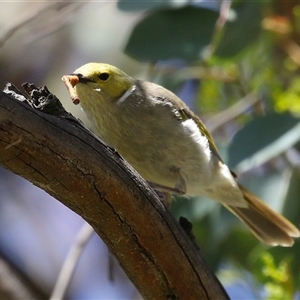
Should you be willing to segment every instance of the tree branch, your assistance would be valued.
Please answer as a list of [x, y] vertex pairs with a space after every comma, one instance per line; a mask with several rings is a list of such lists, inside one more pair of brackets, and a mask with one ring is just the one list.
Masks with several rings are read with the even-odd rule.
[[198, 251], [146, 182], [121, 158], [115, 150], [104, 144], [85, 128], [67, 118], [44, 113], [1, 92], [0, 97], [0, 165], [25, 178], [44, 190], [85, 219], [104, 241], [112, 253], [116, 256], [124, 270], [145, 299], [229, 299], [223, 288], [201, 257]]

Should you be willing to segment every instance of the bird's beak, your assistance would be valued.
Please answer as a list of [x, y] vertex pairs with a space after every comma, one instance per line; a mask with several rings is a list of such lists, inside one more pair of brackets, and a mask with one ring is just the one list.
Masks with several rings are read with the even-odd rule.
[[71, 74], [63, 76], [62, 80], [63, 80], [65, 84], [67, 83], [73, 87], [74, 87], [79, 83], [87, 84], [89, 82], [94, 82], [94, 81], [88, 78], [83, 76], [84, 75], [77, 73], [79, 74], [72, 73], [74, 74]]
[[72, 102], [77, 105], [78, 104], [80, 103], [80, 100], [74, 88], [78, 83], [88, 84], [86, 83], [90, 82], [96, 82], [84, 76], [83, 75], [79, 73], [77, 74], [73, 73], [73, 74], [63, 76], [62, 79], [66, 87], [69, 92]]
[[82, 74], [78, 73], [76, 74], [71, 74], [68, 76], [74, 77], [72, 78], [77, 77], [77, 82], [73, 85], [72, 83], [73, 87], [78, 83], [80, 83], [87, 84], [89, 82], [94, 82], [93, 80], [83, 76]]

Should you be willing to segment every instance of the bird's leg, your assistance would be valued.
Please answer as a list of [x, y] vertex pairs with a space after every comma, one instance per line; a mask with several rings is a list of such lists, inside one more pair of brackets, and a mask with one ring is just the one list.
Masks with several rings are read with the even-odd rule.
[[182, 195], [186, 192], [176, 187], [174, 187], [174, 188], [166, 186], [151, 182], [148, 181], [148, 184], [156, 191], [158, 191], [162, 193], [166, 193]]
[[180, 190], [176, 188], [173, 188], [157, 184], [157, 183], [148, 182], [148, 183], [155, 191], [164, 205], [167, 207], [170, 207], [172, 200], [172, 194], [175, 194], [182, 195], [185, 193]]
[[174, 174], [177, 179], [175, 186], [175, 188], [181, 191], [181, 193], [180, 195], [186, 194], [186, 184], [185, 180], [182, 176], [178, 167], [173, 166], [171, 169], [171, 170]]
[[[154, 190], [160, 199], [163, 204], [168, 208], [170, 207], [172, 200], [172, 194], [176, 193], [177, 195], [177, 190], [175, 189], [170, 188], [158, 185], [160, 186], [158, 187], [157, 185], [150, 182], [147, 183], [154, 189]], [[167, 192], [164, 190], [168, 189], [168, 192]], [[171, 192], [170, 194], [170, 190], [172, 190]], [[163, 187], [164, 191], [162, 190]]]
[[178, 179], [175, 185], [175, 187], [170, 187], [158, 184], [159, 183], [148, 182], [148, 183], [156, 192], [159, 197], [166, 206], [167, 207], [169, 207], [172, 201], [172, 194], [183, 195], [186, 193], [186, 186], [185, 181], [181, 175], [179, 171], [179, 169], [175, 167], [171, 169]]
[[160, 183], [149, 182], [148, 180], [148, 184], [155, 190], [157, 190], [163, 192], [174, 194], [183, 195], [186, 193], [186, 186], [185, 181], [181, 174], [180, 173], [180, 169], [174, 166], [169, 169], [173, 172], [175, 178], [177, 179], [174, 187], [171, 187], [159, 184]]

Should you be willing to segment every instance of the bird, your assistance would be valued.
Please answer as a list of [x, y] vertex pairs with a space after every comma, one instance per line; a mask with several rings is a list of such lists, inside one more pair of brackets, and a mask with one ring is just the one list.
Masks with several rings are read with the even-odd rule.
[[110, 146], [116, 149], [119, 153], [154, 189], [164, 193], [184, 195], [188, 198], [195, 196], [204, 196], [220, 203], [240, 219], [260, 241], [270, 246], [292, 246], [295, 238], [300, 236], [298, 228], [280, 214], [269, 207], [261, 200], [236, 181], [236, 176], [223, 161], [218, 151], [214, 140], [202, 121], [181, 99], [172, 92], [158, 84], [133, 78], [118, 68], [109, 64], [91, 62], [80, 67], [70, 74], [62, 77], [74, 104], [80, 104], [88, 119], [94, 133]]

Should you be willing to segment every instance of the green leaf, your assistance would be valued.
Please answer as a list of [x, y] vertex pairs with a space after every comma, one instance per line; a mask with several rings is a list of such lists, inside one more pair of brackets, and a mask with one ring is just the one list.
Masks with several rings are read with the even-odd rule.
[[260, 165], [277, 156], [288, 149], [300, 140], [300, 119], [292, 116], [291, 114], [287, 113], [279, 114], [273, 113], [265, 116], [257, 118], [248, 123], [245, 127], [236, 134], [229, 148], [228, 161], [229, 166], [233, 168], [238, 172], [244, 172], [256, 166]]
[[[256, 174], [256, 176], [247, 176], [239, 178], [239, 182], [249, 190], [261, 199], [269, 206], [282, 214], [286, 205], [285, 201], [287, 190], [289, 186], [289, 179], [291, 172], [290, 168], [286, 168], [284, 172], [275, 168], [271, 169], [271, 168], [262, 174]], [[284, 213], [287, 218], [291, 215]]]
[[254, 42], [258, 37], [261, 31], [262, 11], [262, 3], [255, 1], [242, 1], [232, 7], [232, 20], [228, 20], [222, 33], [222, 37], [219, 42], [219, 44], [214, 54], [217, 56], [224, 58], [229, 58], [236, 55]]
[[[178, 7], [178, 1], [174, 0], [155, 0], [157, 1], [151, 0], [153, 1], [145, 0], [138, 0], [134, 1], [130, 0], [119, 0], [117, 5], [118, 9], [125, 11], [133, 11], [146, 10], [159, 8], [164, 7]], [[180, 2], [180, 6], [185, 5], [185, 4], [191, 2], [188, 0], [181, 0]]]
[[129, 55], [138, 60], [151, 62], [159, 60], [164, 60], [172, 58], [182, 58], [188, 60], [194, 60], [199, 59], [209, 44], [212, 38], [215, 23], [218, 17], [218, 13], [204, 8], [188, 7], [177, 9], [168, 9], [152, 12], [136, 25], [131, 34], [124, 51]]
[[299, 229], [300, 225], [299, 214], [300, 208], [300, 200], [299, 202], [300, 196], [300, 171], [298, 168], [294, 168], [291, 173], [288, 179], [288, 182], [289, 186], [288, 186], [284, 204], [283, 211], [284, 215], [288, 217]]

